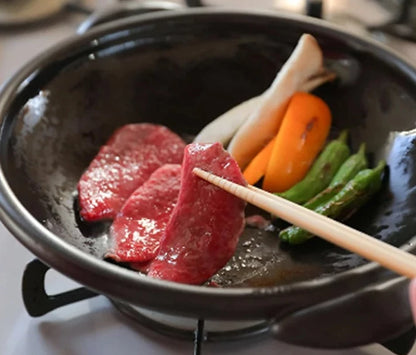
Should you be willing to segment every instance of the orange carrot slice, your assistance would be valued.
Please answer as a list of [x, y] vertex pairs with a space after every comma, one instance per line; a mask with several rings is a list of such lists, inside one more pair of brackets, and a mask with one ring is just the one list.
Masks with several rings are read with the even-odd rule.
[[248, 184], [252, 185], [259, 181], [263, 176], [266, 172], [267, 166], [270, 159], [275, 139], [273, 138], [255, 157], [249, 164], [244, 171], [243, 174]]
[[331, 113], [329, 108], [323, 100], [316, 96], [307, 93], [299, 92], [293, 95], [290, 101], [274, 144], [266, 171], [263, 183], [263, 189], [273, 192], [281, 192], [286, 190], [301, 180], [305, 175], [324, 144], [328, 135], [331, 123]]

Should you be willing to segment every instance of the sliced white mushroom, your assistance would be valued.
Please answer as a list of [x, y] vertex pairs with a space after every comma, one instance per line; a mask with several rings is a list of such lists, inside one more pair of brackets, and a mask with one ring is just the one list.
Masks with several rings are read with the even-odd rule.
[[337, 76], [338, 75], [334, 72], [323, 70], [322, 72], [317, 75], [315, 75], [308, 79], [301, 87], [299, 91], [306, 92], [312, 91], [316, 88], [322, 85], [327, 82], [335, 80]]
[[287, 61], [281, 69], [270, 87], [260, 98], [259, 103], [249, 115], [247, 119], [234, 135], [228, 147], [229, 152], [243, 169], [262, 147], [276, 134], [278, 130], [289, 100], [294, 93], [308, 86], [307, 83], [309, 79], [321, 73], [323, 68], [323, 55], [315, 38], [308, 34], [303, 34], [296, 47]]
[[205, 143], [221, 142], [225, 147], [237, 131], [244, 123], [252, 112], [256, 109], [261, 101], [261, 96], [256, 96], [239, 104], [212, 121], [199, 132], [199, 134], [195, 137], [194, 142]]
[[[263, 94], [258, 96], [251, 98], [232, 108], [212, 121], [202, 129], [194, 139], [194, 142], [207, 143], [219, 142], [226, 146], [237, 131], [245, 122], [249, 117], [252, 112], [254, 112], [261, 102]], [[309, 92], [313, 90], [326, 82], [330, 81], [335, 79], [336, 75], [335, 73], [324, 70], [319, 75], [315, 75], [306, 81], [302, 86], [299, 91]]]

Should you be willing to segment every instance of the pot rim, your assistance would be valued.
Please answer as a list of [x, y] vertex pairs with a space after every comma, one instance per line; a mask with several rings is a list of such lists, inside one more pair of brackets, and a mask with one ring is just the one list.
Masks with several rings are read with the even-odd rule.
[[[122, 268], [88, 254], [71, 245], [52, 233], [38, 221], [25, 209], [11, 189], [5, 177], [2, 166], [0, 166], [0, 219], [18, 240], [32, 252], [50, 266], [92, 289], [116, 299], [126, 299], [117, 284], [133, 289], [149, 288], [156, 291], [187, 293], [197, 296], [203, 295], [215, 301], [217, 297], [232, 300], [246, 295], [258, 300], [272, 296], [296, 293], [300, 294], [312, 288], [317, 289], [337, 283], [341, 284], [350, 279], [364, 274], [380, 272], [381, 268], [378, 264], [371, 262], [337, 274], [281, 286], [254, 288], [212, 288], [182, 284], [149, 278], [134, 271]], [[16, 94], [23, 90], [41, 67], [49, 63], [54, 59], [67, 57], [71, 48], [79, 48], [83, 45], [89, 45], [97, 38], [112, 32], [126, 30], [135, 25], [153, 24], [155, 22], [194, 16], [227, 16], [268, 18], [295, 24], [309, 26], [310, 30], [318, 29], [326, 33], [336, 33], [343, 36], [353, 47], [368, 48], [378, 57], [383, 56], [386, 63], [395, 65], [398, 69], [416, 82], [416, 71], [406, 60], [389, 48], [371, 39], [364, 38], [321, 20], [298, 15], [279, 14], [271, 10], [243, 10], [204, 8], [202, 9], [190, 9], [140, 15], [101, 25], [82, 35], [74, 36], [52, 47], [36, 57], [14, 74], [0, 89], [0, 135], [2, 135], [7, 114]], [[402, 249], [409, 251], [416, 237], [413, 237]], [[111, 285], [95, 282], [94, 278], [103, 278]], [[85, 278], [85, 273], [90, 275], [81, 281], [81, 274]]]

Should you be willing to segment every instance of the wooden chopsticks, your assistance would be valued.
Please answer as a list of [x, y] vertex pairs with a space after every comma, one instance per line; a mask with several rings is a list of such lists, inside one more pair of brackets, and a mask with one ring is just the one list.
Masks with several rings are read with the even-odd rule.
[[409, 253], [354, 229], [341, 223], [270, 193], [250, 185], [245, 187], [222, 178], [198, 168], [194, 168], [193, 173], [203, 179], [240, 198], [250, 203], [314, 234], [334, 244], [357, 254], [369, 260], [376, 262], [385, 267], [400, 274], [411, 278], [416, 277], [416, 256]]

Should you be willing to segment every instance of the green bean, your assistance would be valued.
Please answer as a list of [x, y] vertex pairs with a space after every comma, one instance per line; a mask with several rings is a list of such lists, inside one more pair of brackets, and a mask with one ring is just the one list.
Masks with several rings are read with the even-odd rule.
[[365, 153], [365, 149], [366, 147], [365, 143], [362, 143], [359, 148], [358, 152], [347, 159], [340, 168], [335, 175], [331, 181], [329, 185], [331, 187], [340, 184], [340, 183], [345, 185], [349, 181], [356, 176], [358, 172], [366, 168], [368, 164]]
[[[381, 161], [375, 169], [366, 169], [362, 170], [352, 179], [345, 185], [343, 189], [328, 202], [315, 208], [314, 211], [325, 216], [336, 219], [350, 215], [365, 203], [380, 189], [382, 180], [382, 175], [386, 165], [385, 161]], [[280, 239], [291, 244], [301, 244], [314, 236], [311, 233], [296, 226], [292, 226], [281, 231], [279, 235]]]
[[347, 131], [343, 131], [337, 139], [330, 142], [318, 157], [305, 177], [298, 183], [285, 192], [276, 194], [295, 203], [303, 204], [321, 191], [326, 188], [340, 167], [350, 154], [349, 148], [346, 142], [348, 133]]
[[319, 193], [303, 205], [307, 208], [313, 209], [327, 202], [337, 194], [358, 172], [366, 168], [368, 164], [365, 154], [365, 143], [362, 143], [357, 153], [350, 156], [341, 166], [331, 181], [328, 187]]
[[306, 208], [313, 210], [321, 205], [326, 203], [338, 193], [340, 192], [345, 185], [339, 184], [336, 185], [331, 187], [328, 187], [319, 193], [314, 197], [308, 201], [303, 205]]

